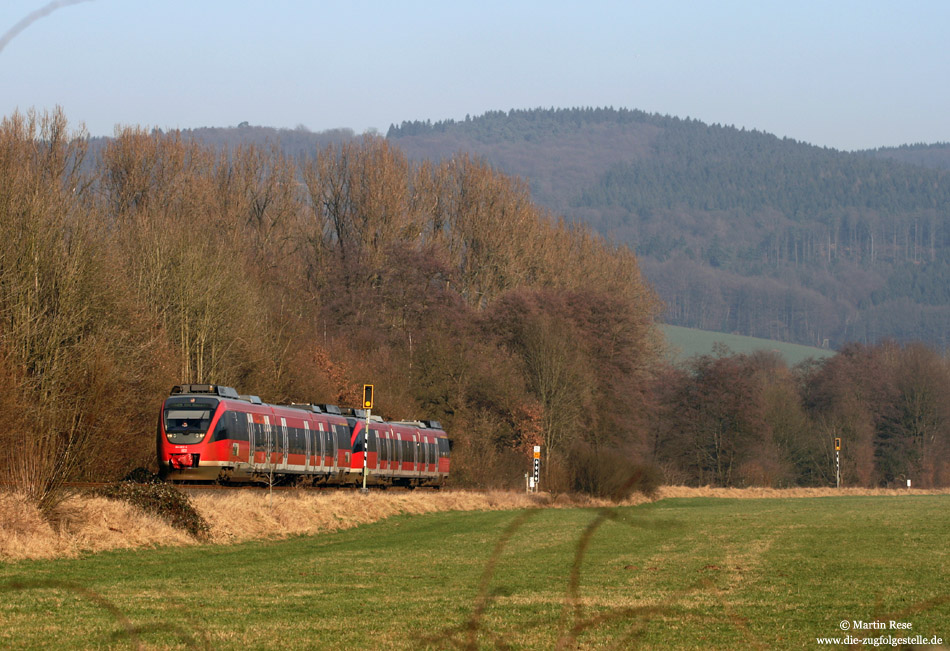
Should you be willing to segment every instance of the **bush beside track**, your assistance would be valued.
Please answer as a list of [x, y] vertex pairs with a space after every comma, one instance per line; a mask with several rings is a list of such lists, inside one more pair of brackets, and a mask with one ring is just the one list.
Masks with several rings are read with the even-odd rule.
[[145, 513], [157, 515], [174, 527], [183, 530], [199, 540], [208, 539], [210, 529], [207, 523], [197, 510], [187, 495], [170, 484], [153, 482], [141, 483], [122, 481], [100, 489], [95, 493], [108, 499], [124, 501], [136, 507]]

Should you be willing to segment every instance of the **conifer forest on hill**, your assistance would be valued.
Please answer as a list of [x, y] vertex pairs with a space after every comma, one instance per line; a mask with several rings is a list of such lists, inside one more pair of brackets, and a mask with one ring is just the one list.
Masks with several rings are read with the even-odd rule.
[[766, 133], [622, 109], [541, 109], [490, 113], [462, 121], [408, 122], [390, 127], [388, 138], [414, 159], [443, 157], [459, 151], [474, 152], [502, 171], [526, 179], [536, 202], [635, 250], [643, 272], [666, 306], [662, 319], [671, 324], [814, 345], [842, 346], [846, 342], [876, 343], [885, 338], [926, 343], [946, 349], [950, 330], [950, 144], [920, 145], [860, 152], [842, 152], [775, 137]]

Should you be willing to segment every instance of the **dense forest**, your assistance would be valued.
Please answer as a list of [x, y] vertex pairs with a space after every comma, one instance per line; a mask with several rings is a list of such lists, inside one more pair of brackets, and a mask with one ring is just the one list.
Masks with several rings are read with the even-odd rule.
[[0, 471], [46, 510], [58, 500], [65, 479], [115, 479], [139, 466], [154, 466], [154, 431], [159, 405], [171, 386], [181, 382], [221, 383], [275, 402], [357, 403], [361, 383], [376, 384], [378, 411], [389, 418], [431, 417], [442, 420], [454, 441], [452, 482], [458, 486], [519, 487], [534, 444], [544, 445], [544, 487], [614, 496], [663, 481], [702, 485], [830, 485], [834, 476], [832, 442], [844, 438], [843, 466], [846, 485], [886, 485], [912, 478], [921, 487], [948, 483], [950, 365], [938, 352], [921, 344], [853, 344], [828, 360], [790, 369], [775, 355], [718, 353], [676, 368], [665, 363], [655, 325], [660, 303], [640, 274], [637, 260], [627, 247], [610, 245], [587, 228], [557, 219], [531, 202], [527, 186], [466, 155], [415, 164], [388, 140], [371, 135], [315, 148], [293, 160], [274, 147], [208, 145], [179, 134], [126, 129], [91, 153], [89, 140], [69, 130], [64, 115], [12, 115], [0, 123]]
[[627, 248], [610, 246], [584, 228], [553, 219], [532, 205], [524, 187], [465, 155], [437, 164], [412, 164], [383, 138], [374, 136], [312, 149], [306, 157], [291, 159], [276, 149], [242, 145], [224, 150], [177, 134], [126, 129], [100, 147], [90, 162], [88, 140], [70, 133], [64, 116], [13, 115], [0, 125], [0, 373], [0, 439], [4, 471], [42, 502], [63, 479], [118, 477], [138, 465], [153, 465], [155, 417], [164, 395], [177, 382], [221, 383], [275, 402], [358, 403], [356, 388], [365, 381], [376, 385], [380, 413], [398, 419], [427, 417], [442, 420], [456, 439], [454, 480], [464, 485], [503, 484], [521, 473], [521, 451], [542, 442], [550, 460], [566, 459], [568, 443], [581, 431], [604, 442], [636, 440], [645, 418], [643, 397], [659, 348], [653, 325], [659, 302], [641, 279], [634, 256]]
[[915, 146], [851, 153], [816, 147], [760, 132], [626, 110], [600, 109], [543, 109], [492, 113], [462, 121], [414, 122], [391, 127], [387, 136], [414, 158], [439, 158], [457, 151], [472, 151], [499, 169], [528, 180], [535, 200], [557, 213], [587, 224], [614, 241], [634, 247], [644, 272], [668, 308], [662, 317], [669, 323], [815, 345], [840, 346], [849, 341], [872, 343], [890, 337], [903, 341], [921, 340], [944, 349], [950, 342], [950, 230], [946, 227], [950, 193], [950, 145]]
[[950, 143], [941, 143], [927, 144], [920, 143], [896, 147], [884, 147], [872, 150], [857, 152], [863, 155], [883, 159], [891, 159], [906, 163], [937, 169], [950, 170]]

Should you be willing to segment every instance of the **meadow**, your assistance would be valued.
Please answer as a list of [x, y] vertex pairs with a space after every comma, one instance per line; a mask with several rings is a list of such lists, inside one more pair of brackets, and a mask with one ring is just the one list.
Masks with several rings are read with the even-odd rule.
[[835, 351], [816, 347], [734, 334], [717, 332], [664, 324], [659, 326], [667, 342], [667, 357], [671, 362], [680, 363], [696, 355], [714, 355], [716, 345], [724, 346], [733, 353], [750, 354], [756, 351], [770, 351], [778, 353], [790, 367], [809, 359], [820, 360], [834, 355]]
[[950, 638], [950, 599], [945, 582], [948, 567], [949, 495], [905, 494], [803, 498], [735, 499], [719, 497], [669, 498], [637, 506], [449, 512], [398, 515], [340, 531], [275, 540], [110, 551], [67, 558], [0, 563], [0, 646], [91, 648], [474, 648], [796, 648], [816, 646], [816, 637], [844, 636], [840, 622], [896, 621], [911, 627], [899, 633]]

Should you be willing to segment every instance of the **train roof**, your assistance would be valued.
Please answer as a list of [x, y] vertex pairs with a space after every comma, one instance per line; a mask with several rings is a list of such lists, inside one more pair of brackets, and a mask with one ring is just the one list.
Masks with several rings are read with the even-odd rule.
[[442, 426], [439, 421], [431, 420], [410, 420], [408, 421], [393, 421], [392, 424], [399, 425], [407, 425], [425, 429], [434, 429], [443, 430]]
[[[272, 405], [263, 402], [259, 396], [240, 394], [233, 388], [221, 385], [209, 384], [180, 384], [172, 387], [169, 395], [212, 395], [222, 398], [233, 400], [237, 400], [264, 407], [287, 408], [345, 417], [352, 420], [357, 419], [366, 419], [368, 410], [357, 408], [342, 408], [336, 405], [321, 403], [296, 403]], [[431, 420], [387, 421], [380, 416], [369, 413], [370, 420], [374, 423], [387, 423], [393, 425], [413, 426], [422, 429], [443, 430], [440, 421]]]
[[269, 404], [263, 402], [259, 396], [255, 395], [239, 394], [234, 388], [221, 385], [207, 384], [182, 384], [171, 387], [170, 395], [211, 395], [232, 400], [239, 400], [250, 404], [271, 407], [285, 407], [333, 415], [341, 415], [341, 409], [336, 405], [312, 403]]
[[173, 386], [170, 392], [171, 395], [190, 394], [212, 394], [220, 397], [234, 399], [242, 399], [234, 388], [225, 386], [206, 384], [182, 384]]

